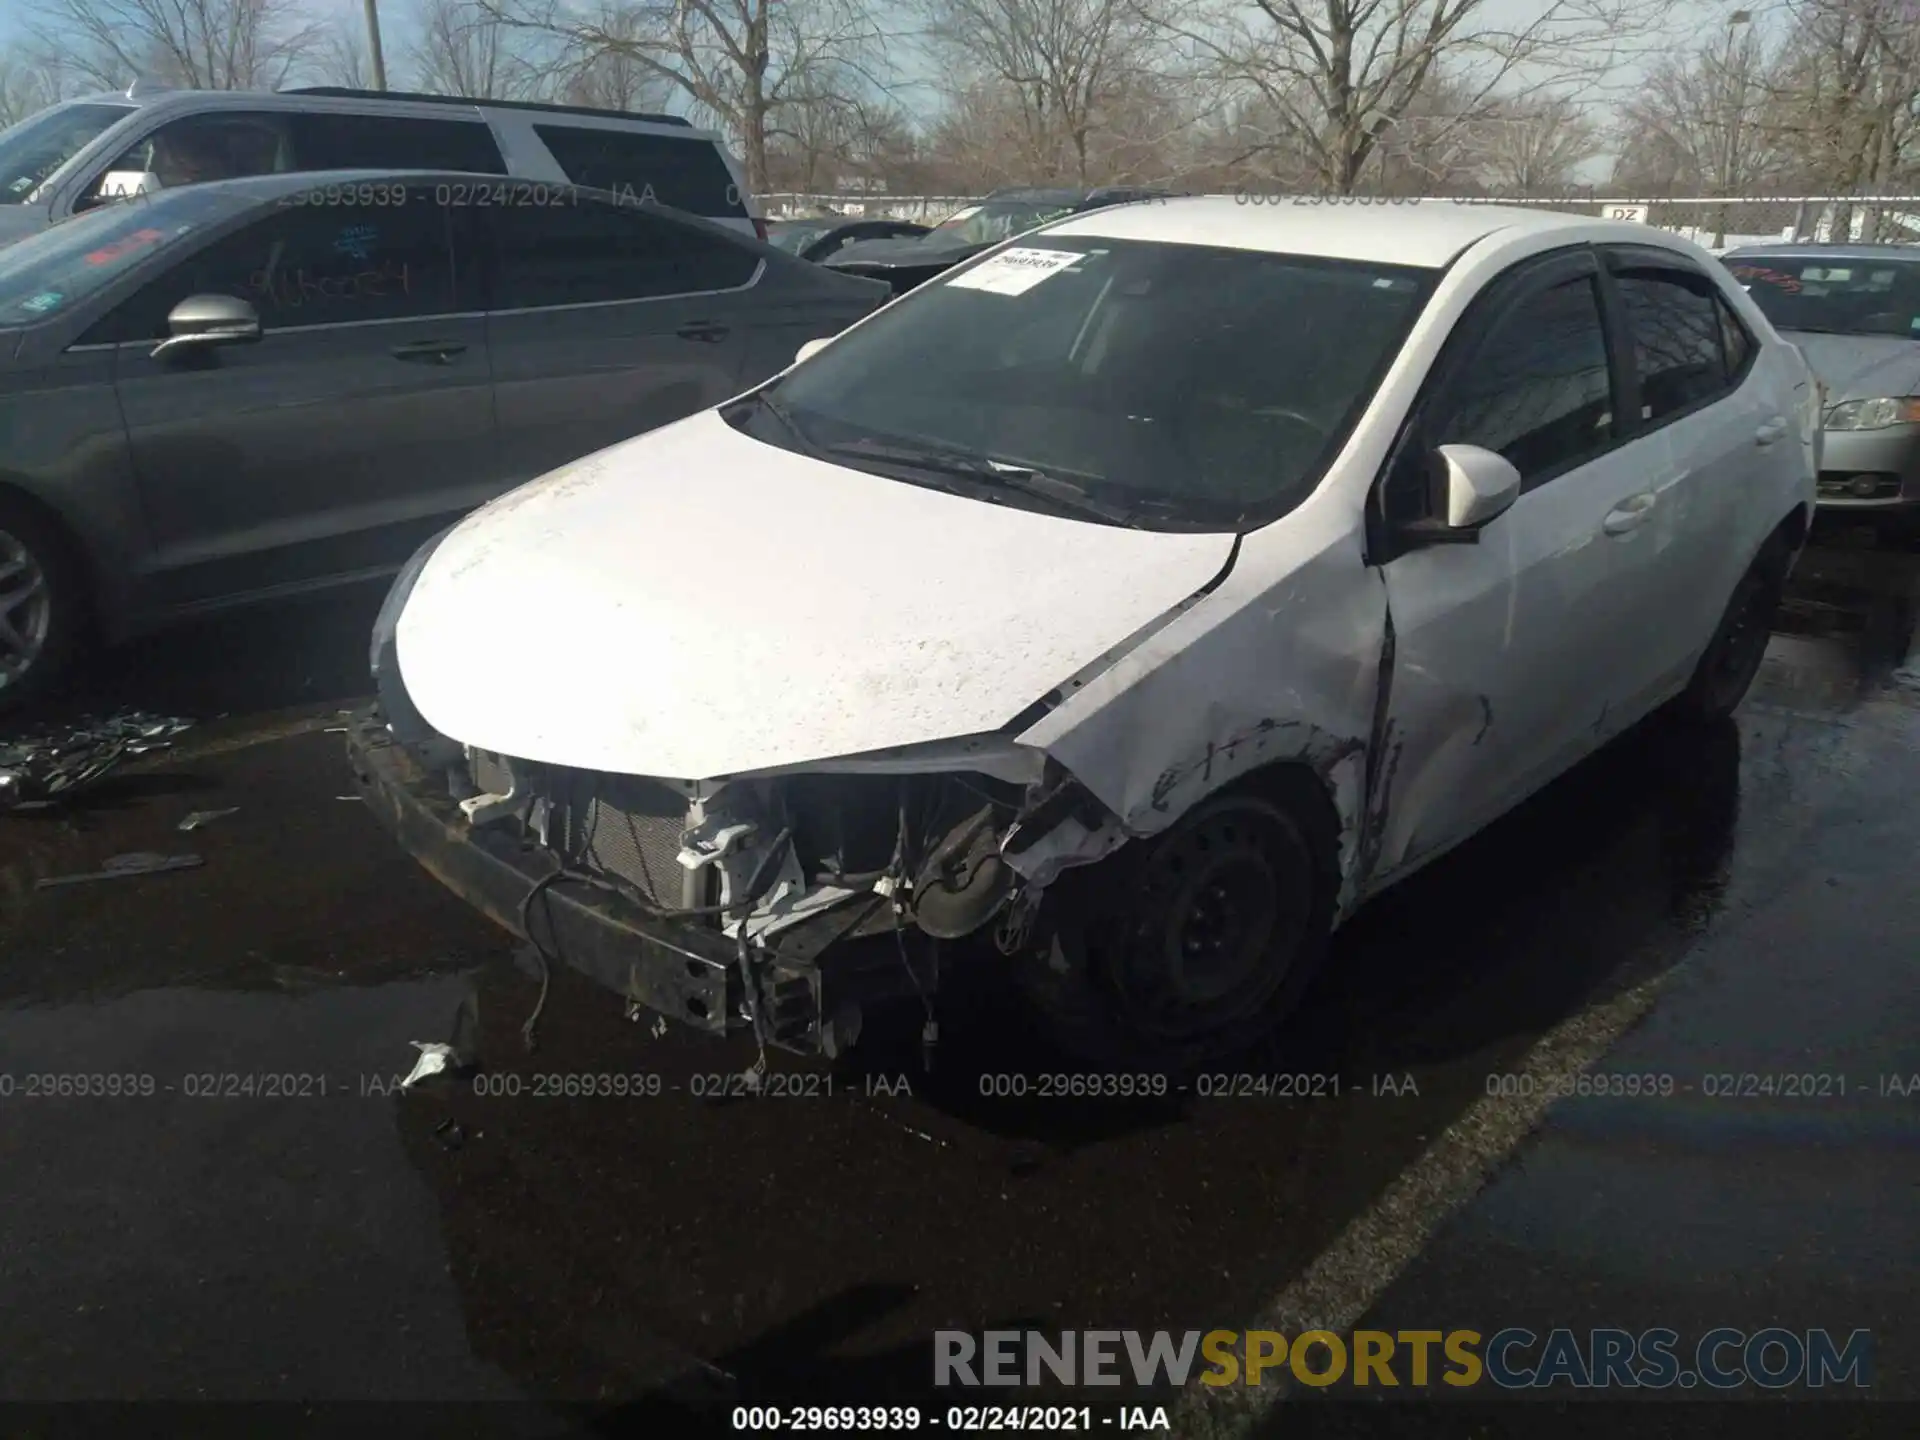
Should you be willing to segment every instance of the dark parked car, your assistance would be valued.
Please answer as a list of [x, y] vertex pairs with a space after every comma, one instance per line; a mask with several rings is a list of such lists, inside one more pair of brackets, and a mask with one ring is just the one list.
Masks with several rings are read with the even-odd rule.
[[929, 233], [929, 227], [915, 222], [890, 219], [853, 219], [839, 216], [768, 222], [769, 241], [776, 246], [811, 262], [821, 263], [850, 244], [878, 240], [910, 239]]
[[543, 203], [497, 203], [498, 176], [366, 171], [247, 178], [174, 189], [89, 211], [0, 250], [0, 708], [51, 682], [90, 627], [109, 642], [197, 611], [375, 576], [398, 568], [423, 540], [475, 506], [575, 458], [714, 405], [787, 367], [804, 341], [834, 334], [887, 300], [886, 287], [814, 267], [733, 228], [604, 192], [551, 187]]
[[875, 240], [847, 246], [825, 263], [845, 273], [886, 281], [898, 295], [1007, 239], [1067, 214], [1137, 201], [1168, 198], [1169, 192], [1146, 188], [1108, 187], [1092, 189], [1054, 188], [1022, 188], [997, 190], [976, 205], [965, 207], [922, 236], [903, 240]]
[[1892, 530], [1911, 534], [1920, 518], [1920, 248], [1898, 245], [1799, 244], [1736, 249], [1722, 259], [1783, 337], [1799, 347], [1826, 388], [1822, 456], [1818, 488], [1820, 508], [1875, 521]]

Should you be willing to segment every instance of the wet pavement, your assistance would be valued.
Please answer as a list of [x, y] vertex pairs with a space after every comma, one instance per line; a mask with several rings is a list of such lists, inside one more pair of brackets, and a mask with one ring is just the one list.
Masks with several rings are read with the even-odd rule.
[[[744, 1399], [926, 1402], [933, 1329], [1477, 1328], [1872, 1329], [1876, 1397], [1918, 1401], [1920, 1097], [1883, 1094], [1884, 1077], [1920, 1074], [1919, 893], [1920, 691], [1898, 683], [1919, 588], [1915, 558], [1839, 547], [1810, 554], [1754, 694], [1736, 722], [1702, 735], [1646, 725], [1355, 919], [1305, 1008], [1256, 1065], [1329, 1077], [1316, 1100], [1204, 1096], [1109, 1101], [988, 1095], [1059, 1071], [982, 984], [958, 999], [930, 1074], [910, 1042], [832, 1069], [780, 1057], [797, 1093], [747, 1102], [696, 1098], [752, 1052], [630, 1022], [614, 998], [557, 972], [531, 1054], [519, 1033], [539, 991], [498, 933], [401, 857], [348, 791], [337, 713], [360, 697], [375, 593], [217, 621], [115, 655], [69, 709], [129, 707], [201, 719], [166, 758], [112, 778], [74, 808], [0, 822], [0, 1251], [0, 1400], [522, 1401], [484, 1412], [496, 1427], [532, 1433], [588, 1411], [679, 1435]], [[1673, 1077], [1667, 1098], [1503, 1096], [1500, 1077], [1569, 1075], [1590, 1059], [1595, 1073]], [[1782, 1073], [1844, 1076], [1845, 1096], [1710, 1098], [1708, 1076]], [[394, 1093], [420, 1042], [458, 1037], [485, 1073]], [[191, 871], [35, 889], [130, 850], [201, 856]], [[115, 1077], [131, 1096], [28, 1095], [32, 1076]], [[627, 1099], [545, 1095], [552, 1076], [614, 1076]], [[181, 834], [185, 814], [230, 807], [236, 812]]]

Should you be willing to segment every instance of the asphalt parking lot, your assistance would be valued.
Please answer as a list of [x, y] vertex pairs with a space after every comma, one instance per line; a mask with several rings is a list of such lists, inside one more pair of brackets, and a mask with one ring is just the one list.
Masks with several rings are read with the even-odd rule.
[[[1920, 1146], [1919, 889], [1920, 683], [1907, 675], [1920, 557], [1835, 544], [1809, 553], [1760, 680], [1736, 723], [1702, 736], [1646, 725], [1355, 920], [1305, 1010], [1274, 1043], [1267, 1069], [1338, 1077], [1338, 1093], [1311, 1099], [1178, 1095], [1159, 1103], [987, 1095], [994, 1075], [1040, 1076], [1062, 1068], [1001, 1018], [942, 1045], [929, 1072], [916, 1044], [886, 1045], [784, 1097], [715, 1103], [690, 1092], [752, 1054], [628, 1020], [615, 998], [557, 974], [531, 1054], [519, 1035], [539, 986], [511, 962], [511, 945], [400, 854], [348, 793], [338, 714], [361, 697], [375, 592], [211, 622], [115, 655], [70, 708], [133, 708], [197, 719], [170, 754], [126, 769], [65, 809], [0, 818], [0, 1072], [16, 1078], [0, 1127], [0, 1400], [499, 1402], [489, 1423], [535, 1434], [587, 1407], [678, 1434], [743, 1398], [924, 1399], [934, 1329], [1673, 1328], [1872, 1330], [1874, 1400], [1920, 1402]], [[439, 1079], [396, 1095], [419, 1042], [457, 1037], [484, 1062], [483, 1083]], [[48, 889], [34, 885], [136, 850], [200, 855], [199, 868]], [[157, 1077], [153, 1095], [25, 1098], [21, 1077], [48, 1073]], [[541, 1075], [658, 1075], [654, 1098], [538, 1096]], [[1549, 1098], [1582, 1071], [1673, 1077], [1669, 1096]], [[1717, 1095], [1716, 1075], [1834, 1076], [1815, 1097]], [[204, 1096], [194, 1076], [308, 1076], [298, 1097]], [[1295, 1410], [1262, 1390], [1234, 1412], [1282, 1434]], [[1220, 1422], [1176, 1408], [1176, 1435]], [[962, 996], [961, 1010], [993, 1015], [992, 991]], [[184, 815], [234, 809], [183, 835]]]

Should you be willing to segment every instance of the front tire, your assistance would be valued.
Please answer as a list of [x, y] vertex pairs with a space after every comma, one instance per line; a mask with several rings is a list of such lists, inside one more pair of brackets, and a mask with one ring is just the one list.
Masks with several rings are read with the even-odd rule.
[[1326, 955], [1338, 878], [1336, 821], [1316, 781], [1303, 774], [1276, 777], [1205, 800], [1159, 836], [1120, 851], [1111, 861], [1062, 875], [1045, 903], [1053, 924], [1042, 932], [1042, 952], [1015, 957], [1017, 980], [1056, 1045], [1073, 1058], [1097, 1066], [1183, 1076], [1237, 1056], [1269, 1032], [1296, 1007]]
[[1777, 536], [1771, 538], [1737, 585], [1720, 622], [1687, 687], [1675, 701], [1675, 711], [1695, 723], [1711, 723], [1730, 716], [1744, 698], [1760, 668], [1785, 587], [1791, 557], [1785, 542]]
[[8, 496], [0, 494], [0, 714], [13, 712], [47, 695], [65, 676], [78, 648], [83, 627], [83, 603], [79, 571], [63, 535], [36, 510]]

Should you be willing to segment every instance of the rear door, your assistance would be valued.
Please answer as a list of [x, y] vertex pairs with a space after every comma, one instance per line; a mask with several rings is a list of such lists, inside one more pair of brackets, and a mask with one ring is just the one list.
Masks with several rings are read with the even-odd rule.
[[1801, 464], [1792, 390], [1773, 364], [1759, 365], [1759, 352], [1711, 278], [1679, 257], [1651, 248], [1624, 246], [1605, 251], [1623, 328], [1633, 350], [1634, 422], [1645, 471], [1647, 506], [1644, 585], [1657, 592], [1664, 622], [1645, 633], [1639, 685], [1650, 694], [1668, 693], [1685, 681], [1717, 625], [1735, 585], [1752, 560], [1760, 539], [1777, 520], [1775, 497], [1792, 492], [1792, 481], [1778, 470]]
[[1608, 347], [1598, 260], [1586, 247], [1525, 262], [1497, 281], [1463, 318], [1383, 480], [1385, 512], [1396, 519], [1417, 519], [1431, 511], [1428, 454], [1441, 443], [1475, 444], [1505, 455], [1523, 473], [1523, 493], [1475, 542], [1386, 552], [1383, 565], [1393, 630], [1387, 819], [1376, 873], [1383, 876], [1450, 845], [1509, 808], [1597, 746], [1632, 700], [1648, 628], [1660, 625], [1669, 590], [1648, 585], [1658, 546], [1637, 517], [1649, 482], [1646, 450], [1619, 421], [1629, 381], [1622, 355]]
[[[501, 488], [502, 469], [496, 453], [484, 315], [457, 279], [447, 211], [435, 203], [432, 184], [320, 192], [309, 203], [268, 206], [253, 220], [170, 268], [119, 307], [104, 328], [117, 342], [116, 383], [141, 499], [157, 552], [149, 595], [156, 604], [185, 605], [256, 591], [287, 589], [400, 564], [423, 537]], [[257, 307], [265, 334], [259, 343], [153, 357], [170, 309], [187, 295], [238, 295]]]
[[762, 254], [715, 229], [691, 224], [650, 208], [605, 202], [562, 190], [554, 205], [490, 207], [474, 212], [493, 236], [489, 329], [502, 460], [519, 476], [530, 479], [565, 462], [718, 403], [738, 391], [755, 311], [751, 291], [762, 270]]

